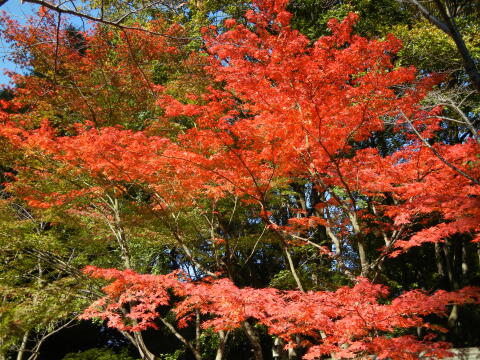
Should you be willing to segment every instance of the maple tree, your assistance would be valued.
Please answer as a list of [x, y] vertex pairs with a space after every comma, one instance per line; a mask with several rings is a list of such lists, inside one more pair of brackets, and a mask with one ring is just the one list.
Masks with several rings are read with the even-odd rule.
[[[141, 339], [141, 331], [162, 321], [199, 360], [201, 353], [159, 310], [162, 306], [172, 307], [183, 325], [199, 314], [205, 328], [213, 327], [222, 336], [217, 355], [222, 357], [229, 331], [243, 327], [258, 359], [263, 357], [256, 331], [250, 323], [255, 321], [294, 347], [307, 349], [306, 359], [331, 354], [341, 358], [377, 354], [382, 358], [415, 359], [422, 353], [446, 356], [446, 344], [403, 334], [401, 330], [421, 327], [442, 332], [442, 327], [428, 324], [423, 317], [430, 314], [446, 315], [448, 306], [479, 302], [479, 289], [454, 287], [454, 292], [426, 293], [414, 290], [389, 299], [386, 288], [376, 284], [388, 259], [404, 255], [409, 249], [429, 243], [440, 244], [462, 233], [461, 252], [480, 240], [478, 133], [473, 127], [463, 143], [451, 144], [433, 141], [442, 127], [441, 108], [427, 109], [420, 104], [440, 78], [432, 75], [419, 77], [415, 68], [396, 67], [392, 58], [401, 48], [401, 41], [390, 35], [384, 40], [369, 40], [351, 31], [359, 16], [351, 13], [342, 21], [330, 20], [331, 33], [313, 42], [290, 26], [291, 14], [285, 10], [286, 1], [258, 1], [242, 21], [226, 19], [221, 30], [213, 26], [204, 29], [206, 54], [188, 53], [182, 42], [182, 26], [167, 26], [159, 19], [149, 24], [172, 37], [154, 38], [142, 31], [112, 33], [99, 26], [89, 33], [74, 37], [69, 29], [55, 31], [62, 40], [52, 44], [46, 39], [57, 26], [51, 13], [44, 13], [43, 27], [22, 27], [6, 18], [8, 38], [29, 48], [41, 40], [28, 63], [44, 76], [15, 76], [19, 85], [14, 100], [3, 104], [1, 135], [8, 140], [11, 154], [25, 154], [12, 159], [15, 172], [5, 187], [33, 208], [58, 210], [108, 228], [116, 242], [124, 271], [87, 268], [94, 276], [114, 281], [104, 289], [107, 295], [89, 308], [84, 316], [108, 319], [110, 325], [130, 335], [144, 358], [154, 358]], [[231, 226], [237, 204], [247, 211], [246, 223], [263, 223], [264, 229], [251, 250], [253, 255], [259, 242], [277, 247], [298, 291], [239, 288], [235, 265], [238, 230]], [[199, 272], [194, 282], [175, 273], [168, 275], [141, 275], [130, 270], [139, 264], [133, 256], [136, 237], [160, 236], [153, 228], [161, 222], [173, 244], [184, 252], [189, 264]], [[331, 291], [308, 291], [304, 274], [313, 274], [314, 261], [301, 264], [294, 258], [300, 248], [308, 248], [354, 286]], [[157, 60], [197, 70], [180, 81], [152, 81]], [[388, 127], [403, 143], [388, 154], [381, 154], [368, 140]], [[205, 216], [207, 228], [193, 231], [202, 244], [197, 250], [186, 221]], [[234, 198], [234, 208], [221, 208]], [[172, 301], [170, 290], [181, 299]], [[137, 221], [144, 219], [139, 235]]]
[[[381, 304], [378, 300], [387, 296], [388, 291], [384, 286], [372, 284], [366, 279], [359, 278], [353, 288], [343, 287], [334, 292], [311, 292], [289, 291], [281, 292], [275, 289], [238, 288], [228, 279], [212, 280], [205, 279], [199, 283], [192, 283], [179, 280], [178, 273], [163, 275], [141, 275], [130, 270], [102, 269], [88, 266], [85, 271], [95, 277], [114, 281], [103, 289], [107, 296], [93, 303], [82, 316], [86, 318], [99, 318], [108, 320], [108, 325], [124, 330], [138, 331], [150, 327], [157, 327], [155, 320], [163, 319], [158, 309], [173, 302], [169, 290], [185, 299], [175, 304], [174, 310], [182, 325], [191, 318], [197, 308], [202, 314], [215, 316], [203, 322], [203, 327], [212, 327], [217, 331], [227, 331], [240, 327], [249, 319], [254, 319], [267, 327], [270, 334], [279, 336], [291, 343], [295, 343], [294, 335], [302, 334], [309, 338], [300, 344], [309, 348], [304, 358], [311, 359], [332, 353], [339, 358], [351, 358], [357, 355], [377, 354], [379, 358], [404, 359], [418, 359], [420, 352], [425, 356], [447, 356], [446, 343], [430, 343], [428, 336], [420, 341], [411, 335], [391, 336], [394, 331], [415, 326], [438, 329], [424, 322], [423, 316], [429, 314], [445, 315], [447, 304], [479, 302], [479, 293], [477, 288], [465, 288], [457, 292], [438, 292], [430, 296], [420, 291], [406, 292], [388, 304]], [[198, 360], [202, 358], [191, 348]], [[125, 315], [124, 306], [128, 306], [129, 310]]]

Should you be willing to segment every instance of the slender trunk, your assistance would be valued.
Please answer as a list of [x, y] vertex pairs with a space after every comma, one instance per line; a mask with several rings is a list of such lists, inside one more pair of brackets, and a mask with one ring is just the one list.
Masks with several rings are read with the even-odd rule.
[[353, 280], [355, 277], [346, 266], [344, 261], [343, 258], [340, 240], [333, 232], [331, 228], [329, 226], [325, 226], [326, 235], [331, 239], [335, 246], [335, 259], [337, 262], [338, 266], [338, 270], [349, 278]]
[[[458, 255], [458, 244], [452, 243], [451, 241], [447, 241], [443, 247], [446, 263], [447, 272], [451, 290], [458, 290], [460, 286], [458, 279], [458, 271], [456, 271], [457, 265], [461, 260], [461, 249], [460, 252], [460, 258]], [[459, 310], [458, 305], [453, 305], [448, 318], [448, 324], [449, 328], [455, 332], [458, 324]]]
[[159, 317], [159, 319], [180, 341], [190, 349], [193, 354], [195, 359], [198, 360], [202, 360], [201, 353], [198, 352], [193, 344], [177, 331], [173, 325], [164, 318], [163, 317]]
[[340, 270], [342, 270], [344, 266], [341, 251], [341, 246], [340, 241], [336, 235], [334, 234], [329, 226], [325, 226], [326, 233], [328, 237], [333, 241], [334, 247], [335, 257], [338, 263]]
[[26, 331], [23, 336], [22, 339], [17, 355], [16, 360], [23, 360], [26, 349], [29, 333], [29, 331]]
[[195, 348], [198, 353], [201, 353], [201, 345], [200, 341], [201, 329], [200, 327], [201, 323], [200, 312], [197, 308], [195, 311]]
[[303, 292], [304, 288], [299, 277], [294, 265], [293, 260], [286, 244], [282, 241], [282, 246], [288, 263], [292, 274], [299, 290]]
[[472, 83], [476, 90], [480, 93], [480, 74], [477, 69], [475, 62], [470, 53], [453, 19], [454, 18], [449, 18], [447, 24], [450, 29], [450, 35], [454, 42], [462, 58], [464, 68]]
[[[292, 347], [287, 350], [288, 360], [297, 360], [298, 358], [298, 356], [297, 351], [298, 347], [292, 348]], [[300, 343], [300, 337], [301, 336], [297, 335], [295, 336], [295, 340], [297, 344], [297, 347]]]
[[462, 277], [463, 283], [465, 284], [466, 282], [469, 270], [468, 263], [468, 258], [467, 251], [466, 246], [467, 248], [467, 242], [464, 240], [461, 245], [462, 247], [462, 265], [461, 263]]
[[367, 277], [369, 270], [369, 264], [367, 258], [366, 252], [363, 240], [359, 239], [357, 242], [357, 245], [359, 254], [361, 269], [361, 276], [366, 277]]
[[215, 358], [215, 360], [223, 360], [225, 356], [225, 351], [226, 345], [228, 338], [229, 332], [226, 332], [222, 330], [218, 332], [218, 337], [219, 335], [220, 342], [218, 346]]
[[277, 337], [274, 337], [274, 342], [272, 348], [272, 356], [274, 360], [287, 360], [286, 351], [285, 353], [284, 346], [284, 342], [281, 338]]
[[31, 355], [26, 359], [29, 360], [35, 360], [39, 357], [40, 353], [40, 348], [43, 343], [45, 339], [45, 337], [43, 337], [35, 346], [31, 351]]
[[125, 331], [121, 331], [122, 335], [124, 335], [137, 349], [139, 353], [142, 360], [155, 360], [155, 356], [145, 347], [141, 333], [135, 333], [131, 334]]
[[[144, 342], [143, 337], [141, 331], [135, 332], [130, 333], [125, 331], [120, 332], [131, 341], [130, 342], [137, 348], [142, 360], [155, 360], [156, 358], [154, 354], [150, 352]], [[121, 308], [121, 312], [125, 318], [128, 314], [127, 308]], [[134, 319], [132, 321], [135, 326], [138, 322]]]
[[122, 222], [120, 214], [119, 203], [116, 197], [112, 202], [112, 210], [113, 208], [115, 222], [114, 227], [114, 232], [116, 235], [119, 244], [126, 268], [130, 269], [132, 267], [130, 251], [126, 234]]
[[439, 243], [435, 243], [435, 254], [437, 269], [438, 274], [443, 280], [445, 277], [445, 270], [443, 260], [442, 251], [442, 247], [443, 245]]
[[[286, 350], [284, 349], [285, 345], [285, 343], [282, 339], [278, 337], [274, 337], [274, 343], [272, 349], [272, 356], [274, 360], [294, 360], [298, 359], [298, 355], [296, 349], [294, 348], [289, 348]], [[297, 344], [299, 341], [299, 339], [297, 335]]]
[[455, 333], [455, 331], [458, 323], [459, 313], [459, 309], [457, 304], [453, 305], [449, 316], [448, 321], [449, 328], [454, 330]]
[[243, 327], [245, 331], [245, 333], [250, 342], [252, 346], [252, 352], [253, 350], [255, 360], [263, 360], [262, 348], [261, 345], [260, 340], [255, 330], [248, 321], [244, 321], [243, 323]]
[[[292, 275], [294, 278], [298, 288], [300, 291], [305, 292], [303, 285], [301, 282], [300, 278], [296, 270], [292, 259], [287, 246], [283, 240], [284, 239], [280, 239], [285, 255], [291, 271]], [[292, 360], [297, 358], [296, 352], [293, 348], [293, 351], [289, 352], [288, 356], [289, 360]], [[298, 336], [296, 340], [297, 344], [301, 343], [300, 342], [300, 340]], [[321, 332], [322, 338], [326, 337], [325, 333]], [[331, 356], [333, 360], [335, 360], [334, 354], [332, 352]], [[258, 360], [257, 357], [254, 359]], [[244, 323], [246, 323], [250, 326], [247, 322]]]
[[[128, 269], [132, 268], [131, 254], [129, 248], [127, 236], [124, 228], [122, 222], [119, 203], [117, 198], [113, 199], [109, 198], [112, 211], [114, 216], [114, 220], [113, 224], [108, 223], [111, 229], [115, 236], [120, 247], [122, 256], [124, 263], [124, 267]], [[143, 336], [141, 332], [133, 332], [133, 343], [136, 347], [140, 354], [142, 360], [155, 360], [155, 355], [149, 350], [144, 341]]]
[[368, 273], [370, 269], [370, 265], [368, 261], [364, 243], [361, 232], [356, 213], [350, 211], [349, 218], [353, 228], [353, 231], [357, 239], [357, 245], [359, 256], [361, 268], [361, 276], [367, 277]]
[[453, 257], [449, 248], [450, 244], [449, 243], [445, 243], [443, 247], [443, 251], [445, 256], [446, 271], [451, 291], [452, 290], [456, 290], [458, 289], [458, 285], [456, 280], [455, 277], [453, 265]]
[[417, 0], [408, 0], [417, 7], [424, 17], [440, 30], [441, 30], [451, 37], [455, 44], [462, 58], [464, 68], [472, 83], [476, 90], [480, 93], [480, 74], [477, 69], [475, 62], [470, 53], [457, 27], [453, 17], [449, 13], [447, 8], [438, 0], [434, 0], [442, 17], [443, 22], [432, 14], [433, 13], [426, 8]]
[[133, 335], [135, 341], [135, 345], [137, 348], [139, 352], [142, 359], [143, 360], [154, 360], [156, 359], [154, 354], [150, 352], [144, 342], [141, 332], [134, 332]]

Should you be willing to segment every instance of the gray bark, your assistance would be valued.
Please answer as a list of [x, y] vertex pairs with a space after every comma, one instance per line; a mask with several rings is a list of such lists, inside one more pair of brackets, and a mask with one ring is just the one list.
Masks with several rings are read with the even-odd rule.
[[26, 349], [29, 333], [29, 331], [26, 331], [23, 336], [22, 339], [17, 355], [16, 360], [23, 360]]
[[245, 329], [245, 333], [250, 342], [252, 346], [252, 350], [254, 355], [255, 360], [263, 360], [263, 357], [261, 344], [257, 334], [255, 330], [248, 321], [244, 321], [243, 326], [244, 331]]
[[137, 348], [139, 352], [142, 359], [143, 360], [155, 360], [156, 358], [154, 354], [150, 352], [144, 342], [141, 332], [134, 332], [133, 336], [134, 338], [134, 344]]
[[222, 330], [218, 332], [218, 334], [220, 341], [219, 345], [217, 349], [215, 360], [223, 360], [225, 357], [225, 353], [226, 345], [228, 338], [229, 332], [226, 332]]

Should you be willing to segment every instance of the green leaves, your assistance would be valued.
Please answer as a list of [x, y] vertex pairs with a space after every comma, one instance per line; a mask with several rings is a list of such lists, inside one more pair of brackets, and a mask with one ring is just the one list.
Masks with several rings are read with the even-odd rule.
[[[108, 349], [93, 348], [82, 352], [74, 353], [70, 353], [65, 356], [62, 360], [136, 360], [128, 354], [125, 350], [119, 353], [112, 350]], [[167, 360], [176, 360], [176, 358], [168, 358]]]

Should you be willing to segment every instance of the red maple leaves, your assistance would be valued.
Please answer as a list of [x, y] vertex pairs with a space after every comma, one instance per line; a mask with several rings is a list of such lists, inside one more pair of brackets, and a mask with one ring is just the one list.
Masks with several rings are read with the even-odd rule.
[[155, 320], [160, 316], [160, 306], [169, 305], [176, 314], [180, 326], [185, 326], [198, 309], [203, 316], [203, 327], [220, 331], [240, 328], [245, 321], [253, 320], [267, 327], [269, 334], [279, 336], [295, 347], [295, 335], [303, 335], [302, 345], [308, 348], [305, 359], [313, 359], [319, 356], [333, 353], [340, 358], [347, 358], [377, 354], [379, 358], [402, 359], [418, 359], [420, 353], [426, 356], [446, 356], [448, 344], [440, 342], [432, 342], [434, 333], [421, 339], [408, 335], [403, 335], [401, 330], [422, 327], [428, 330], [446, 331], [442, 328], [431, 325], [422, 317], [433, 314], [446, 317], [447, 306], [455, 304], [480, 303], [480, 291], [476, 288], [467, 288], [454, 292], [439, 291], [430, 295], [420, 291], [407, 292], [389, 301], [385, 301], [389, 294], [385, 286], [374, 284], [363, 278], [358, 278], [355, 286], [339, 288], [336, 292], [320, 291], [281, 291], [271, 288], [262, 289], [238, 288], [229, 279], [207, 279], [197, 282], [189, 281], [177, 272], [166, 275], [141, 275], [129, 270], [103, 269], [89, 267], [84, 270], [93, 277], [107, 279], [113, 282], [104, 288], [106, 296], [92, 304], [84, 313], [83, 318], [100, 318], [108, 320], [108, 325], [123, 330], [137, 331], [156, 326]]
[[[180, 51], [165, 40], [156, 42], [143, 33], [123, 34], [113, 60], [107, 55], [115, 36], [97, 29], [93, 34], [84, 34], [87, 51], [62, 47], [55, 70], [69, 74], [62, 81], [30, 76], [20, 76], [17, 100], [31, 108], [15, 115], [2, 111], [0, 133], [13, 147], [39, 162], [32, 166], [18, 165], [18, 182], [8, 185], [34, 207], [61, 206], [80, 199], [94, 202], [100, 196], [127, 192], [125, 184], [137, 184], [152, 192], [147, 204], [154, 213], [191, 207], [199, 200], [235, 196], [257, 205], [259, 217], [274, 231], [281, 234], [283, 243], [294, 243], [288, 235], [324, 226], [337, 250], [346, 242], [351, 249], [361, 245], [360, 236], [376, 230], [384, 237], [386, 254], [393, 256], [427, 242], [439, 242], [455, 233], [468, 233], [477, 239], [480, 228], [479, 144], [472, 140], [456, 145], [426, 142], [439, 128], [438, 109], [426, 112], [419, 104], [437, 80], [433, 75], [418, 80], [415, 68], [396, 67], [391, 56], [401, 49], [400, 41], [391, 36], [382, 41], [365, 39], [351, 32], [358, 16], [350, 14], [342, 22], [330, 20], [331, 34], [313, 43], [289, 26], [291, 14], [285, 11], [285, 1], [256, 1], [258, 7], [245, 15], [247, 26], [233, 20], [224, 21], [228, 31], [218, 33], [215, 27], [204, 30], [209, 65], [205, 68], [214, 83], [195, 94], [180, 96], [164, 85], [152, 86], [128, 48], [134, 45], [145, 59], [174, 59]], [[100, 269], [91, 267], [86, 270], [91, 276], [114, 281], [104, 289], [106, 295], [85, 311], [84, 318], [100, 317], [119, 330], [136, 331], [155, 326], [162, 306], [172, 306], [180, 321], [187, 322], [195, 309], [205, 316], [204, 326], [220, 330], [233, 329], [252, 319], [268, 328], [269, 333], [290, 341], [298, 334], [305, 335], [306, 359], [335, 352], [340, 358], [377, 354], [380, 358], [417, 359], [420, 354], [443, 356], [445, 344], [400, 334], [399, 329], [430, 326], [422, 317], [429, 314], [444, 315], [448, 305], [479, 302], [479, 290], [471, 288], [429, 295], [419, 291], [407, 292], [387, 302], [388, 289], [358, 277], [355, 287], [343, 287], [334, 292], [308, 292], [239, 288], [227, 279], [211, 279], [193, 283], [175, 273], [167, 275], [141, 275], [129, 270]], [[322, 197], [310, 206], [316, 214], [308, 217], [304, 208], [283, 227], [271, 220], [268, 202], [297, 178], [309, 184]], [[388, 122], [394, 134], [405, 139], [402, 145], [381, 156], [376, 147], [367, 145], [373, 133], [384, 131]], [[59, 124], [55, 115], [48, 123], [39, 117], [63, 103], [83, 121], [83, 125]], [[31, 44], [42, 37], [31, 28], [21, 31], [9, 22], [11, 38]], [[138, 130], [129, 129], [127, 121], [146, 109], [155, 115]], [[46, 44], [39, 49], [34, 66], [46, 69], [54, 48]], [[181, 117], [190, 119], [192, 124], [175, 133], [172, 124]], [[359, 247], [362, 274], [367, 274], [374, 264], [363, 258]], [[437, 221], [423, 224], [420, 230], [411, 226], [430, 214]], [[41, 182], [52, 184], [62, 182], [62, 189], [38, 189]], [[226, 240], [214, 237], [215, 246], [224, 246]], [[135, 101], [126, 101], [125, 92], [131, 92]], [[68, 102], [74, 95], [83, 101]], [[148, 102], [145, 93], [157, 100]], [[181, 28], [173, 27], [171, 31], [181, 33]], [[171, 292], [181, 299], [174, 302]]]

